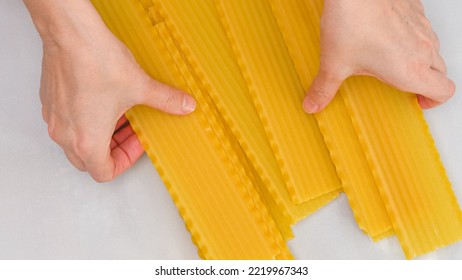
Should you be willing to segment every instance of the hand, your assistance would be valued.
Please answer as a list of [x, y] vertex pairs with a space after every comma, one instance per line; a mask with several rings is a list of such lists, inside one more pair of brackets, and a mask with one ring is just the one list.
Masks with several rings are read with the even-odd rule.
[[[103, 182], [111, 180], [133, 165], [143, 152], [143, 148], [130, 126], [122, 125], [127, 122], [123, 114], [131, 107], [138, 104], [144, 104], [168, 113], [182, 115], [192, 112], [195, 107], [195, 100], [185, 93], [151, 79], [139, 66], [130, 52], [105, 26], [89, 2], [80, 0], [74, 1], [45, 1], [30, 0], [28, 7], [34, 17], [35, 10], [43, 7], [34, 7], [35, 3], [50, 2], [55, 10], [63, 6], [67, 6], [52, 19], [43, 24], [37, 19], [36, 25], [42, 36], [44, 47], [40, 95], [43, 108], [43, 118], [47, 122], [50, 137], [62, 147], [71, 163], [80, 170], [89, 172], [96, 181]], [[59, 25], [50, 32], [42, 30], [48, 28], [51, 22]], [[68, 6], [69, 3], [76, 3], [76, 10]], [[74, 15], [85, 16], [76, 20]]]
[[356, 0], [325, 0], [323, 14], [321, 20], [321, 63], [319, 72], [305, 98], [303, 104], [305, 111], [309, 113], [316, 113], [325, 108], [335, 95], [344, 80], [353, 75], [368, 75], [373, 76], [401, 90], [418, 94], [418, 101], [422, 108], [431, 108], [448, 100], [455, 93], [455, 84], [447, 78], [447, 71], [444, 60], [439, 54], [439, 41], [424, 13], [424, 8], [419, 0], [376, 0], [372, 1]]

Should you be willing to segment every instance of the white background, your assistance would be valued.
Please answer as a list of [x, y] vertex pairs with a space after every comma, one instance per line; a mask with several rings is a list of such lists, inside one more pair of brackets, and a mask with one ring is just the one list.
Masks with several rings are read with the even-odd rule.
[[[41, 43], [21, 0], [0, 0], [0, 232], [0, 259], [197, 259], [196, 250], [168, 194], [148, 158], [144, 156], [133, 168], [111, 183], [97, 185], [86, 173], [81, 173], [72, 167], [59, 147], [48, 138], [46, 125], [41, 118], [41, 107], [38, 95], [41, 66]], [[396, 238], [392, 237], [375, 244], [357, 228], [346, 199], [343, 194], [340, 198], [294, 227], [295, 238], [289, 244], [296, 258], [303, 259], [400, 259], [404, 258]], [[462, 98], [457, 94], [451, 101], [425, 113], [458, 199], [462, 201]], [[455, 0], [425, 0], [426, 12], [441, 40], [441, 53], [445, 57], [451, 78], [462, 88], [462, 2]], [[462, 259], [462, 242], [421, 257], [428, 259]]]

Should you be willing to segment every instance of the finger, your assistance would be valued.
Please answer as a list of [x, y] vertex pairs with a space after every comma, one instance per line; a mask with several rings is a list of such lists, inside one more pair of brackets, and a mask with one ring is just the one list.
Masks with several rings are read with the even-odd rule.
[[124, 113], [119, 119], [116, 124], [115, 128], [115, 132], [116, 131], [122, 127], [123, 125], [124, 127], [124, 124], [128, 122], [128, 120], [125, 115]]
[[144, 152], [144, 148], [135, 134], [133, 133], [121, 143], [116, 147], [112, 150], [111, 155], [112, 159], [114, 160], [115, 166], [114, 176], [117, 176], [124, 172], [136, 163], [136, 162], [141, 156]]
[[434, 53], [433, 51], [433, 55], [431, 68], [445, 75], [447, 75], [447, 69], [446, 64], [443, 58], [435, 51]]
[[121, 129], [119, 129], [119, 131], [112, 136], [112, 138], [117, 145], [119, 145], [125, 141], [126, 141], [126, 139], [135, 134], [135, 133], [130, 125], [127, 125], [127, 126]]
[[111, 139], [110, 148], [111, 150], [118, 146], [118, 144], [114, 138]]
[[438, 71], [428, 67], [428, 69], [420, 75], [418, 80], [416, 80], [413, 88], [407, 91], [418, 93], [427, 98], [440, 103], [443, 103], [449, 99], [454, 95], [455, 91], [455, 86], [454, 82], [447, 78], [447, 76]]
[[143, 154], [144, 150], [135, 133], [133, 134], [120, 143], [112, 147], [112, 149], [107, 149], [107, 152], [101, 157], [86, 164], [87, 169], [91, 176], [98, 182], [107, 182], [113, 179], [131, 167], [140, 157]]
[[314, 80], [310, 88], [307, 93], [303, 102], [303, 107], [306, 113], [316, 113], [320, 111], [327, 106], [336, 94], [343, 81], [346, 77], [324, 71], [320, 71]]
[[113, 133], [111, 142], [110, 146], [111, 150], [113, 149], [132, 135], [135, 134], [127, 118], [126, 118], [124, 114], [119, 120], [116, 126], [114, 133]]
[[436, 101], [435, 101], [418, 94], [417, 97], [418, 102], [422, 109], [429, 109], [437, 106], [443, 103]]
[[132, 128], [131, 128], [125, 115], [122, 115], [114, 126], [114, 131], [111, 135], [110, 133], [107, 141], [91, 142], [86, 145], [82, 144], [85, 152], [81, 154], [81, 159], [86, 169], [93, 178], [98, 182], [106, 182], [111, 180], [134, 164], [144, 151], [144, 150]]
[[118, 132], [122, 130], [126, 127], [130, 125], [129, 121], [128, 120], [125, 116], [126, 115], [122, 115], [122, 116], [118, 121], [116, 124], [113, 134], [114, 135], [118, 133]]
[[119, 119], [116, 124], [115, 130], [116, 129], [117, 129], [121, 126], [126, 122], [128, 121], [128, 120], [125, 115], [124, 113]]
[[[123, 115], [119, 120], [116, 126], [118, 131], [112, 135], [110, 142], [110, 149], [105, 149], [106, 152], [101, 155], [101, 156], [89, 159], [90, 163], [86, 164], [88, 171], [95, 180], [99, 182], [106, 182], [115, 178], [133, 165], [139, 158], [143, 154], [144, 150], [135, 133], [130, 125], [123, 127], [123, 125], [127, 120]], [[96, 151], [94, 154], [98, 154]]]
[[73, 166], [74, 166], [80, 171], [86, 171], [85, 166], [82, 160], [76, 155], [70, 151], [68, 151], [64, 150], [66, 156]]
[[150, 78], [147, 78], [146, 86], [144, 90], [140, 93], [140, 97], [138, 101], [139, 104], [143, 104], [167, 113], [179, 115], [189, 114], [195, 110], [196, 103], [193, 97], [184, 92], [180, 90], [159, 82], [154, 80]]

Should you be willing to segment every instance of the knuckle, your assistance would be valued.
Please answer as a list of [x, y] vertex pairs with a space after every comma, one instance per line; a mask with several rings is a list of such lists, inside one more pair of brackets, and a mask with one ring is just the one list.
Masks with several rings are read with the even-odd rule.
[[416, 11], [422, 15], [425, 15], [425, 8], [422, 4], [421, 1], [416, 1], [418, 2], [417, 5]]
[[336, 92], [332, 92], [332, 85], [336, 84], [340, 84], [342, 80], [339, 74], [328, 71], [323, 71], [319, 73], [321, 77], [324, 82], [319, 83], [315, 83], [312, 85], [313, 89], [312, 93], [315, 97], [316, 98], [323, 101], [329, 100], [335, 93]]
[[109, 174], [93, 172], [90, 173], [90, 174], [93, 179], [98, 183], [104, 183], [108, 182], [112, 180], [112, 176]]
[[167, 111], [175, 107], [176, 104], [178, 99], [175, 93], [172, 88], [168, 88], [164, 90], [164, 97], [160, 105], [160, 109], [164, 111]]
[[65, 152], [68, 159], [75, 168], [82, 172], [85, 171], [85, 168], [83, 164], [79, 158], [78, 158], [74, 155], [70, 153], [66, 152]]
[[146, 89], [144, 90], [145, 94], [141, 101], [141, 102], [149, 104], [155, 108], [159, 110], [168, 112], [170, 111], [174, 111], [177, 107], [181, 107], [181, 100], [179, 92], [174, 88], [162, 83], [155, 80], [150, 79], [146, 84]]
[[440, 71], [445, 75], [449, 74], [448, 73], [447, 66], [444, 60], [441, 60], [441, 66], [439, 70]]
[[427, 17], [423, 16], [421, 16], [420, 19], [420, 24], [425, 28], [429, 29], [430, 28], [431, 30], [432, 26], [432, 25], [430, 21]]
[[55, 125], [49, 124], [48, 127], [48, 132], [49, 136], [54, 142], [58, 143], [60, 139], [59, 135], [61, 134], [59, 132]]
[[319, 84], [315, 84], [314, 86], [313, 84], [312, 93], [313, 97], [317, 98], [318, 99], [325, 100], [329, 98], [330, 97], [330, 93], [329, 93], [324, 85]]
[[79, 157], [83, 159], [87, 159], [91, 157], [93, 153], [93, 146], [92, 142], [87, 140], [84, 138], [79, 138], [81, 139], [76, 139], [74, 140], [73, 149], [75, 154]]
[[420, 45], [423, 51], [427, 52], [429, 51], [434, 51], [432, 50], [436, 49], [435, 42], [435, 40], [429, 36], [422, 36], [422, 38], [420, 40]]
[[453, 82], [449, 80], [448, 85], [448, 89], [447, 94], [448, 98], [446, 99], [449, 99], [453, 97], [455, 95], [456, 91], [456, 86]]
[[86, 171], [85, 167], [83, 165], [79, 164], [73, 164], [76, 168], [77, 169], [82, 172]]

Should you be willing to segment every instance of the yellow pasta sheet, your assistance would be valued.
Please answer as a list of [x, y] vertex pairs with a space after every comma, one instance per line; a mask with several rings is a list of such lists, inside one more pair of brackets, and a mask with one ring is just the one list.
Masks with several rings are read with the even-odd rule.
[[[278, 224], [288, 223], [293, 224], [326, 204], [339, 194], [338, 185], [329, 190], [325, 194], [321, 192], [314, 198], [296, 205], [292, 200], [286, 184], [291, 180], [285, 181], [266, 135], [265, 130], [250, 94], [221, 22], [213, 1], [207, 0], [188, 1], [184, 0], [156, 0], [150, 10], [153, 15], [160, 15], [161, 20], [164, 20], [191, 67], [198, 80], [210, 96], [230, 131], [229, 135], [236, 138], [260, 181], [258, 185], [267, 199], [272, 201], [270, 209], [277, 216], [276, 220]], [[290, 154], [306, 162], [290, 172], [303, 176], [310, 173], [308, 159], [303, 159], [301, 155]], [[317, 179], [303, 185], [299, 185], [300, 188], [311, 188], [319, 183], [324, 183], [325, 179]], [[310, 145], [316, 148], [318, 141]], [[324, 161], [330, 161], [327, 156]], [[194, 32], [190, 31], [194, 26]], [[304, 129], [312, 129], [308, 126]]]
[[421, 111], [414, 94], [402, 93], [371, 78], [357, 77], [347, 81], [340, 92], [344, 99], [364, 148], [367, 157], [389, 215], [406, 257], [411, 258], [430, 252], [440, 247], [448, 245], [462, 239], [462, 224], [460, 209]]
[[244, 1], [246, 0], [224, 1], [216, 0], [215, 4], [242, 72], [253, 101], [265, 128], [267, 135], [292, 198], [295, 203], [301, 203], [339, 189], [341, 185], [314, 117], [306, 114], [300, 109], [304, 93], [302, 86], [298, 78], [270, 7], [265, 0]]
[[[276, 225], [285, 240], [292, 238], [293, 234], [290, 228], [290, 224], [288, 222], [280, 213], [280, 209], [276, 207], [275, 203], [262, 182], [260, 178], [246, 156], [233, 133], [232, 133], [222, 117], [219, 113], [215, 105], [208, 94], [207, 95], [202, 87], [200, 100], [206, 103], [208, 108], [208, 113], [211, 117], [215, 117], [226, 138], [229, 142], [240, 163], [245, 171], [255, 189], [262, 199], [264, 204], [272, 218], [276, 221]], [[200, 84], [200, 79], [193, 73], [192, 66], [185, 60], [185, 56], [181, 51], [171, 35], [166, 28], [164, 22], [155, 26], [160, 30], [159, 32], [165, 44], [166, 49], [170, 54], [180, 70], [182, 76], [191, 81], [191, 83], [196, 85]], [[281, 242], [280, 247], [288, 248], [284, 245], [282, 245], [282, 239], [277, 240]], [[268, 222], [273, 223], [272, 219], [267, 221]], [[275, 235], [280, 236], [275, 231]], [[221, 206], [226, 208], [226, 205]]]
[[208, 259], [260, 259], [291, 258], [290, 254], [275, 224], [228, 140], [213, 111], [208, 105], [200, 87], [190, 75], [185, 76], [188, 70], [172, 47], [172, 42], [163, 23], [159, 23], [153, 27], [141, 3], [135, 0], [119, 1], [93, 0], [94, 4], [111, 30], [128, 46], [144, 69], [157, 80], [174, 85], [193, 94], [198, 102], [198, 107], [194, 113], [186, 117], [170, 116], [142, 106], [132, 109], [127, 116], [162, 178], [179, 210], [199, 250], [201, 256]]
[[[316, 115], [317, 121], [337, 171], [359, 227], [376, 241], [392, 233], [392, 225], [373, 177], [350, 117], [347, 111], [342, 97], [338, 94], [326, 109]], [[269, 0], [293, 62], [297, 70], [298, 76], [302, 83], [304, 90], [307, 91], [319, 69], [320, 61], [320, 18], [306, 7], [304, 1], [294, 0]], [[321, 4], [321, 1], [316, 1]]]
[[[404, 93], [383, 84], [375, 79], [368, 77], [355, 77], [349, 79], [340, 90], [340, 92], [359, 138], [390, 218], [406, 257], [411, 258], [424, 254], [462, 239], [462, 223], [460, 209], [423, 116], [414, 94]], [[322, 6], [322, 0], [304, 0], [311, 17], [320, 18]]]
[[202, 257], [209, 259], [283, 259], [292, 258], [285, 241], [292, 237], [291, 225], [331, 201], [341, 190], [341, 180], [359, 226], [375, 240], [396, 232], [406, 257], [411, 258], [462, 239], [462, 218], [460, 210], [421, 111], [414, 95], [397, 91], [372, 78], [362, 77], [349, 78], [333, 102], [321, 113], [314, 116], [305, 114], [301, 108], [301, 102], [319, 67], [319, 20], [322, 9], [322, 0], [130, 0], [124, 1], [92, 0], [94, 4], [111, 30], [129, 47], [142, 67], [155, 79], [182, 89], [192, 94], [198, 102], [197, 110], [189, 116], [171, 116], [140, 105], [129, 111], [127, 116], [168, 189]]

